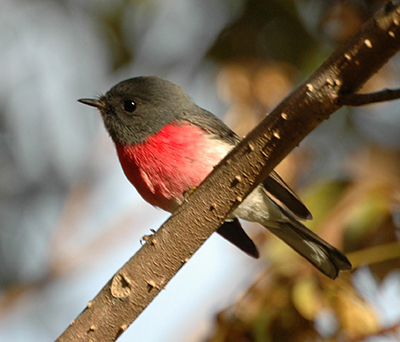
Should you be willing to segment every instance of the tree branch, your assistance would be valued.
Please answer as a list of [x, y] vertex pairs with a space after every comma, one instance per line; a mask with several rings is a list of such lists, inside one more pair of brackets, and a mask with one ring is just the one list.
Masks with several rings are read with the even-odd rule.
[[346, 95], [342, 95], [338, 102], [340, 105], [355, 106], [361, 106], [376, 103], [388, 101], [395, 100], [400, 98], [400, 89], [396, 89], [394, 90], [390, 89], [386, 89], [381, 91], [372, 93], [365, 94], [361, 94], [355, 93]]
[[222, 161], [199, 187], [147, 242], [113, 277], [80, 315], [59, 338], [58, 341], [114, 341], [146, 307], [193, 254], [221, 224], [225, 218], [272, 170], [303, 138], [341, 106], [339, 101], [341, 94], [351, 94], [356, 91], [390, 58], [400, 49], [400, 4], [386, 6], [367, 22], [349, 42], [335, 51], [324, 64], [269, 115]]

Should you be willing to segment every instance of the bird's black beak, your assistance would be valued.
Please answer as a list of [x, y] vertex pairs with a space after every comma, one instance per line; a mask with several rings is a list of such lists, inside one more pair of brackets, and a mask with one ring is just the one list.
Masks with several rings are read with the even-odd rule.
[[85, 99], [79, 99], [78, 102], [94, 107], [95, 107], [100, 110], [105, 108], [105, 104], [102, 98], [102, 97], [98, 99], [83, 98]]

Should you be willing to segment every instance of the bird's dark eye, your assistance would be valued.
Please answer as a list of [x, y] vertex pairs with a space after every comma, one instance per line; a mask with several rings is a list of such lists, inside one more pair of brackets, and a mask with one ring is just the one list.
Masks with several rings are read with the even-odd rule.
[[124, 108], [126, 111], [131, 113], [135, 111], [136, 107], [136, 103], [134, 101], [130, 100], [126, 100], [125, 102], [124, 100]]

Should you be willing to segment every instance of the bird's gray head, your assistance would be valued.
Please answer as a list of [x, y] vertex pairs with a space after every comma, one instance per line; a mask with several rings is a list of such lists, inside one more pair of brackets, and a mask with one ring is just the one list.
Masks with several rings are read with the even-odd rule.
[[159, 77], [136, 77], [121, 82], [114, 86], [103, 96], [101, 96], [97, 99], [80, 99], [79, 102], [98, 108], [100, 110], [105, 126], [114, 142], [123, 145], [138, 144], [146, 140], [148, 136], [156, 134], [165, 126], [174, 121], [180, 121], [180, 118], [185, 116], [185, 112], [195, 111], [197, 107], [186, 93], [180, 86]]

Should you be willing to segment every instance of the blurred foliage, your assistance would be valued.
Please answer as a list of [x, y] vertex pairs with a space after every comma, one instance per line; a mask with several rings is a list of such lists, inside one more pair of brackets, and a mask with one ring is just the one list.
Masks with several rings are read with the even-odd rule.
[[[216, 322], [216, 331], [213, 337], [207, 340], [208, 342], [233, 341], [259, 342], [264, 341], [360, 341], [364, 338], [381, 332], [377, 314], [373, 307], [358, 295], [346, 280], [340, 280], [334, 283], [312, 274], [305, 275], [300, 273], [288, 275], [284, 275], [278, 270], [273, 268], [261, 276], [243, 297], [234, 306], [219, 313]], [[315, 323], [324, 319], [333, 320], [328, 328], [316, 330]]]
[[267, 1], [249, 0], [244, 2], [244, 7], [240, 16], [232, 23], [224, 29], [209, 50], [208, 56], [223, 63], [232, 62], [240, 62], [247, 64], [249, 60], [256, 60], [261, 64], [269, 61], [274, 60], [291, 64], [297, 67], [303, 67], [308, 61], [313, 52], [316, 47], [316, 43], [312, 37], [308, 34], [296, 13], [294, 3], [287, 1]]
[[128, 43], [124, 30], [123, 24], [126, 11], [132, 1], [128, 0], [120, 0], [122, 1], [117, 1], [111, 6], [96, 8], [96, 2], [93, 2], [94, 9], [97, 13], [98, 19], [102, 26], [106, 41], [109, 46], [109, 51], [112, 51], [112, 69], [116, 70], [130, 63], [134, 55], [133, 49], [131, 47]]

